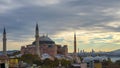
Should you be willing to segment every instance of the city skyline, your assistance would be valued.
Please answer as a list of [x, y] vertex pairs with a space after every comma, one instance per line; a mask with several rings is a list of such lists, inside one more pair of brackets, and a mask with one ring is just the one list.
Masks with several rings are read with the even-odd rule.
[[0, 51], [2, 51], [2, 34], [4, 27], [6, 28], [7, 36], [7, 50], [16, 50], [20, 49], [20, 47], [25, 45], [30, 44], [36, 39], [34, 39], [35, 33], [35, 29], [36, 21], [39, 25], [39, 30], [40, 36], [44, 34], [44, 33], [49, 35], [48, 36], [56, 42], [56, 44], [64, 44], [68, 45], [69, 52], [73, 52], [74, 41], [74, 32], [76, 32], [77, 40], [77, 48], [79, 48], [79, 50], [91, 51], [93, 49], [96, 51], [110, 51], [115, 50], [120, 48], [120, 11], [119, 7], [120, 5], [120, 1], [116, 0], [98, 0], [100, 1], [92, 0], [91, 1], [87, 0], [83, 1], [83, 0], [57, 0], [33, 0], [25, 0], [27, 1], [22, 0], [18, 1], [19, 0], [13, 1], [15, 0], [0, 0], [0, 39], [1, 37], [0, 46]]

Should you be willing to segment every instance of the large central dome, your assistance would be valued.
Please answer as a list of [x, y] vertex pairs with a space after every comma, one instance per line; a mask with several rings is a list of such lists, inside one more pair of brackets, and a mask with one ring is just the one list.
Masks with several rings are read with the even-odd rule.
[[[39, 39], [39, 44], [55, 44], [55, 42], [47, 36], [40, 36]], [[33, 43], [35, 46], [35, 41]]]

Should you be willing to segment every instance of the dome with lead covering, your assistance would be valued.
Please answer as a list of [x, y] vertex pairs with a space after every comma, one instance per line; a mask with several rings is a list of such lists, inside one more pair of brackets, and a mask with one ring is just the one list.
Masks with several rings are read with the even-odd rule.
[[[55, 44], [55, 42], [47, 36], [40, 36], [39, 41], [40, 44]], [[33, 43], [35, 46], [35, 41]]]

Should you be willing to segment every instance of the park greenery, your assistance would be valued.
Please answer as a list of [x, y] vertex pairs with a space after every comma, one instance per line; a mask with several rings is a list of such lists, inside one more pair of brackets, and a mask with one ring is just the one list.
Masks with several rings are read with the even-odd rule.
[[[19, 59], [19, 60], [24, 62], [30, 65], [36, 64], [37, 66], [41, 66], [41, 68], [55, 68], [59, 66], [60, 63], [62, 67], [63, 66], [66, 68], [68, 68], [71, 64], [71, 62], [74, 62], [69, 60], [63, 59], [58, 59], [56, 58], [53, 60], [48, 59], [42, 60], [36, 55], [28, 54], [24, 54], [26, 55], [22, 55]], [[115, 61], [117, 62], [112, 62], [110, 58], [109, 58], [105, 60], [103, 60], [102, 65], [106, 66], [107, 64], [107, 66], [111, 65], [115, 66], [115, 65], [119, 67], [120, 67], [120, 60]], [[79, 57], [81, 60], [82, 62], [83, 58], [81, 57]]]
[[48, 59], [42, 60], [36, 55], [28, 54], [24, 54], [26, 55], [22, 55], [20, 59], [20, 60], [25, 62], [31, 65], [33, 64], [37, 64], [37, 66], [41, 66], [43, 68], [51, 68], [56, 67], [61, 63], [62, 66], [67, 67], [71, 64], [71, 61], [64, 59], [58, 59], [56, 58], [53, 60]]

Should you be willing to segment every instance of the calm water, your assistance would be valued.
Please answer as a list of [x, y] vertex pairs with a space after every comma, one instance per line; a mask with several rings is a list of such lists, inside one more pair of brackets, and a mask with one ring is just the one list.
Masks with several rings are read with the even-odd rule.
[[113, 62], [118, 61], [116, 60], [120, 60], [120, 57], [110, 57]]
[[[110, 57], [112, 62], [117, 62], [115, 61], [120, 60], [120, 57]], [[107, 60], [109, 58], [106, 56], [101, 56], [102, 58]]]

